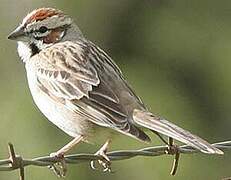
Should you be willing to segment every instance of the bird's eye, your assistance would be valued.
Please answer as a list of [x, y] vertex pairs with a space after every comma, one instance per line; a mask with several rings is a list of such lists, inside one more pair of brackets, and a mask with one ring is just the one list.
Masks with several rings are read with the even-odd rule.
[[41, 33], [44, 33], [48, 31], [48, 28], [44, 26], [41, 26], [38, 31]]

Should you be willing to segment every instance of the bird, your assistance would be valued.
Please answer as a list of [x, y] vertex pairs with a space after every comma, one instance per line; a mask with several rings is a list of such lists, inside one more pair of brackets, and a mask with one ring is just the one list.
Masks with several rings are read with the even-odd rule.
[[74, 139], [54, 154], [58, 157], [61, 157], [80, 142], [97, 143], [101, 138], [105, 143], [96, 153], [104, 158], [107, 163], [99, 161], [106, 169], [109, 169], [110, 160], [106, 154], [113, 137], [119, 134], [123, 134], [144, 142], [150, 142], [151, 138], [143, 129], [149, 130], [155, 133], [160, 137], [164, 135], [171, 138], [191, 146], [196, 149], [204, 153], [213, 154], [224, 154], [221, 150], [213, 146], [205, 140], [194, 134], [157, 115], [150, 112], [143, 102], [135, 93], [125, 78], [120, 69], [108, 54], [95, 44], [86, 38], [70, 16], [58, 9], [42, 7], [34, 10], [25, 16], [20, 24], [8, 37], [8, 39], [17, 41], [18, 46], [17, 50], [21, 60], [25, 65], [28, 83], [33, 99], [35, 103], [48, 120]]

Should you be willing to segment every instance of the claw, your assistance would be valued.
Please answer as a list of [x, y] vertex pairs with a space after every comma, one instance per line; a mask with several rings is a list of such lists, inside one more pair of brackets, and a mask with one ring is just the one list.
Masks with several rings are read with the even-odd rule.
[[55, 160], [56, 158], [58, 162], [52, 165], [48, 166], [49, 169], [53, 170], [54, 173], [59, 177], [65, 177], [67, 172], [67, 167], [64, 156], [62, 153], [60, 154], [55, 153], [51, 153], [50, 156], [55, 158]]
[[65, 154], [70, 150], [76, 145], [80, 143], [83, 139], [84, 137], [82, 135], [78, 135], [80, 136], [77, 136], [71, 141], [59, 150], [57, 152], [53, 153], [50, 154], [50, 157], [52, 157], [56, 159], [57, 163], [56, 163], [52, 165], [48, 166], [48, 168], [52, 169], [57, 176], [60, 177], [65, 177], [65, 176], [67, 172], [67, 166], [65, 161], [64, 154]]
[[[109, 139], [100, 149], [100, 150], [95, 153], [95, 155], [101, 156], [101, 159], [96, 161], [99, 163], [97, 164], [101, 165], [102, 169], [103, 167], [103, 172], [112, 172], [111, 169], [111, 162], [107, 155], [106, 156], [106, 152], [107, 152], [110, 141]], [[90, 162], [90, 167], [94, 170], [100, 170], [100, 168], [96, 168], [96, 164], [95, 166], [96, 160], [95, 162], [94, 160]]]
[[111, 166], [110, 168], [111, 163], [110, 160], [104, 152], [97, 151], [99, 152], [95, 153], [95, 155], [98, 155], [102, 157], [101, 160], [93, 161], [90, 162], [90, 167], [94, 170], [99, 170], [101, 169], [96, 167], [96, 162], [103, 167], [103, 170], [101, 171], [106, 172], [111, 172]]

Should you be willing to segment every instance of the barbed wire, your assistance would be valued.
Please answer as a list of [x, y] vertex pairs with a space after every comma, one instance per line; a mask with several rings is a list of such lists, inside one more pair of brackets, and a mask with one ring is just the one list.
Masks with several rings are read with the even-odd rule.
[[[112, 161], [117, 161], [121, 160], [130, 159], [139, 156], [149, 156], [151, 157], [156, 156], [167, 155], [165, 154], [176, 155], [173, 162], [173, 166], [171, 174], [175, 174], [177, 169], [179, 157], [180, 154], [185, 154], [198, 153], [199, 151], [190, 146], [186, 145], [178, 146], [174, 145], [170, 146], [166, 145], [162, 146], [149, 147], [136, 150], [121, 150], [109, 152], [107, 154], [108, 158]], [[10, 158], [6, 159], [0, 160], [0, 171], [11, 171], [19, 169], [20, 175], [20, 180], [25, 180], [24, 172], [24, 168], [28, 166], [45, 166], [43, 167], [52, 166], [55, 164], [60, 162], [59, 158], [47, 156], [39, 157], [31, 159], [24, 159], [22, 156], [16, 155], [13, 145], [10, 142], [8, 145], [9, 157]], [[82, 153], [80, 154], [76, 154], [68, 155], [64, 156], [65, 163], [70, 164], [76, 164], [93, 161], [104, 160], [102, 156], [98, 155]], [[213, 146], [222, 150], [231, 149], [231, 141], [223, 141], [225, 142], [220, 142], [212, 144]]]

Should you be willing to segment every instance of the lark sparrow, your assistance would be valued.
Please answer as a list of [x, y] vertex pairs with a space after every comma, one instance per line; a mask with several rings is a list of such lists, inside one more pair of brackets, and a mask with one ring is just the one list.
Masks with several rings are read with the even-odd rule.
[[121, 133], [139, 140], [149, 142], [151, 138], [140, 128], [145, 128], [157, 133], [160, 133], [189, 145], [205, 153], [212, 153], [223, 154], [222, 151], [214, 147], [204, 140], [179, 127], [172, 123], [149, 112], [141, 100], [134, 92], [125, 79], [121, 71], [112, 59], [101, 49], [93, 43], [85, 38], [78, 27], [69, 16], [58, 10], [51, 8], [40, 8], [33, 11], [26, 16], [18, 27], [7, 38], [18, 41], [18, 53], [24, 63], [26, 68], [29, 87], [35, 103], [46, 117], [53, 123], [69, 135], [75, 138], [72, 141], [57, 152], [57, 155], [62, 155], [75, 145], [82, 141], [89, 142], [98, 142], [102, 138], [107, 141], [97, 153], [103, 156], [109, 161], [105, 153], [112, 134]]

